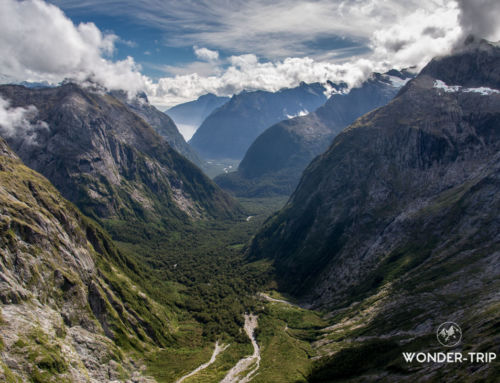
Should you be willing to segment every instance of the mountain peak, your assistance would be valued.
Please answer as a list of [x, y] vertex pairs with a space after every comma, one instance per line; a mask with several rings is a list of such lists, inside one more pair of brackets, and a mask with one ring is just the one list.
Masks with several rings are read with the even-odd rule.
[[449, 85], [453, 85], [469, 87], [487, 86], [491, 88], [500, 89], [500, 47], [484, 39], [478, 39], [471, 35], [464, 42], [462, 46], [456, 49], [449, 55], [441, 57], [435, 58], [422, 70], [419, 76], [427, 75], [440, 80]]

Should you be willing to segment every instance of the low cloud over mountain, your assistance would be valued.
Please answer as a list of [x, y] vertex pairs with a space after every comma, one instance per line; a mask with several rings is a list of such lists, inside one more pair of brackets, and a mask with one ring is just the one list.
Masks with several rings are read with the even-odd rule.
[[[133, 93], [143, 89], [154, 105], [164, 107], [194, 99], [203, 94], [230, 95], [245, 90], [260, 90], [276, 91], [282, 88], [296, 86], [301, 82], [345, 81], [351, 86], [359, 85], [371, 72], [416, 65], [419, 69], [433, 56], [449, 52], [455, 44], [471, 33], [494, 40], [500, 37], [493, 15], [499, 6], [494, 0], [482, 0], [477, 2], [433, 0], [405, 2], [404, 6], [395, 1], [374, 0], [362, 4], [356, 1], [276, 2], [265, 7], [258, 1], [249, 3], [228, 5], [219, 1], [201, 2], [195, 7], [188, 3], [173, 1], [158, 3], [135, 1], [128, 6], [117, 7], [113, 1], [102, 4], [92, 0], [73, 2], [55, 3], [67, 11], [91, 9], [103, 13], [112, 5], [115, 12], [136, 22], [155, 26], [165, 33], [165, 46], [194, 47], [194, 62], [166, 65], [173, 76], [154, 79], [144, 73], [148, 63], [141, 65], [131, 56], [120, 59], [115, 57], [120, 38], [112, 32], [102, 32], [93, 22], [74, 24], [58, 7], [39, 0], [16, 1], [4, 0], [0, 5], [0, 49], [11, 54], [0, 57], [0, 78], [3, 82], [29, 80], [33, 81], [48, 80], [54, 84], [68, 77], [83, 83], [89, 80], [99, 83], [109, 89], [123, 89]], [[174, 70], [178, 65], [193, 69], [193, 74]], [[336, 39], [338, 44], [331, 48], [326, 42]], [[273, 23], [272, 18], [278, 14], [281, 23]], [[178, 28], [184, 23], [189, 29]]]

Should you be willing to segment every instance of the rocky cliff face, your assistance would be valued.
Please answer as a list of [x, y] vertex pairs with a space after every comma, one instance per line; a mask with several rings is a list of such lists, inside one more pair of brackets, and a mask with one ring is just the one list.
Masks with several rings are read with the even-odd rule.
[[[499, 320], [498, 299], [500, 266], [500, 192], [500, 91], [496, 76], [500, 63], [500, 48], [483, 41], [471, 43], [450, 57], [435, 59], [386, 106], [364, 116], [338, 135], [326, 153], [316, 158], [304, 173], [299, 185], [285, 208], [271, 220], [253, 242], [249, 252], [251, 258], [272, 258], [282, 288], [316, 307], [343, 309], [332, 313], [338, 321], [317, 345], [330, 354], [341, 345], [352, 346], [352, 352], [328, 359], [318, 370], [313, 381], [334, 378], [343, 358], [373, 353], [386, 356], [378, 364], [356, 373], [367, 375], [355, 379], [353, 373], [343, 372], [357, 382], [371, 376], [387, 381], [434, 379], [454, 381], [468, 377], [467, 369], [455, 369], [449, 363], [441, 366], [401, 363], [401, 352], [410, 349], [418, 351], [439, 350], [434, 331], [440, 323], [450, 320], [462, 324], [467, 338], [458, 350], [497, 351], [495, 323]], [[490, 379], [495, 375], [494, 367], [487, 365], [474, 369], [474, 379]], [[392, 344], [365, 345], [370, 340], [390, 340]]]
[[258, 135], [270, 126], [286, 118], [315, 110], [326, 101], [325, 89], [321, 84], [301, 84], [298, 88], [286, 89], [274, 93], [265, 91], [243, 92], [232, 97], [230, 101], [214, 111], [202, 124], [189, 142], [203, 157], [212, 159], [221, 158], [241, 159], [248, 148]]
[[73, 205], [62, 197], [47, 179], [25, 166], [0, 137], [0, 380], [8, 382], [27, 381], [42, 382], [100, 382], [123, 381], [144, 382], [152, 380], [142, 376], [141, 365], [128, 357], [128, 349], [142, 350], [169, 344], [169, 319], [164, 308], [152, 300], [126, 276], [133, 266], [115, 247], [99, 226], [83, 216]]
[[74, 84], [67, 84], [58, 88], [30, 89], [19, 86], [0, 86], [0, 95], [10, 101], [12, 107], [27, 107], [36, 108], [35, 119], [40, 122], [30, 136], [21, 131], [6, 136], [9, 144], [27, 165], [45, 175], [65, 197], [76, 204], [88, 215], [102, 219], [134, 220], [141, 221], [168, 219], [182, 220], [213, 216], [227, 216], [233, 214], [236, 208], [235, 203], [203, 174], [197, 167], [180, 155], [141, 118], [113, 96], [90, 90], [85, 90]]
[[221, 175], [215, 179], [219, 186], [237, 195], [246, 196], [260, 196], [277, 194], [290, 195], [296, 187], [302, 173], [312, 159], [326, 150], [335, 136], [358, 117], [370, 111], [386, 104], [395, 96], [401, 87], [409, 78], [410, 74], [394, 71], [389, 75], [375, 74], [360, 87], [344, 94], [342, 86], [338, 86], [339, 92], [332, 95], [326, 103], [315, 111], [305, 116], [300, 116], [282, 121], [264, 131], [252, 144], [247, 151], [236, 172]]
[[206, 164], [191, 147], [187, 143], [182, 136], [173, 120], [167, 115], [150, 104], [145, 94], [140, 94], [134, 99], [129, 99], [125, 92], [114, 91], [111, 94], [118, 99], [131, 108], [132, 111], [143, 119], [149, 125], [162, 137], [167, 141], [172, 148], [198, 166], [202, 168]]

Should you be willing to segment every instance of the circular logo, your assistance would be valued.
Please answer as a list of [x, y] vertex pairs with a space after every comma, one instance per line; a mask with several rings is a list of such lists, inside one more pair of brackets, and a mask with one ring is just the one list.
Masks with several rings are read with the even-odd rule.
[[438, 341], [442, 345], [446, 347], [451, 347], [455, 346], [460, 343], [462, 336], [462, 332], [460, 327], [456, 323], [452, 322], [445, 322], [439, 326], [436, 333]]

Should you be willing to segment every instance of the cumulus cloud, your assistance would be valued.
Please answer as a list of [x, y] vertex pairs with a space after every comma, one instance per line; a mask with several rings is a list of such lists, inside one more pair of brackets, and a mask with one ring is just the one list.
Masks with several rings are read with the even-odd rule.
[[42, 121], [34, 121], [38, 111], [36, 107], [32, 105], [25, 108], [23, 107], [11, 107], [10, 102], [0, 96], [0, 135], [7, 138], [14, 137], [21, 137], [26, 141], [33, 144], [36, 140], [36, 132], [39, 130], [48, 128], [47, 124]]
[[133, 92], [144, 89], [147, 79], [139, 73], [139, 68], [131, 57], [124, 60], [113, 62], [110, 58], [114, 51], [117, 36], [110, 34], [104, 34], [92, 23], [82, 23], [76, 26], [64, 14], [59, 8], [39, 0], [16, 1], [12, 0], [1, 0], [0, 5], [0, 52], [0, 70], [4, 78], [15, 80], [37, 81], [46, 80], [56, 83], [66, 78], [71, 78], [77, 81], [91, 80], [99, 83], [110, 89], [119, 89], [124, 87]]
[[[104, 2], [99, 0], [65, 0], [62, 6], [69, 9], [86, 9], [105, 14], [121, 13], [125, 17], [129, 17], [132, 22], [154, 27], [165, 32], [164, 37], [169, 45], [183, 47], [192, 45], [207, 46], [230, 52], [237, 55], [251, 52], [267, 60], [280, 60], [292, 56], [304, 56], [315, 57], [319, 52], [323, 41], [334, 38], [341, 39], [345, 42], [344, 47], [362, 47], [369, 43], [374, 32], [401, 23], [409, 15], [424, 9], [429, 14], [442, 14], [442, 10], [450, 7], [457, 8], [456, 0], [323, 0], [277, 0], [270, 2], [266, 0], [234, 0], [230, 2], [226, 0], [108, 0]], [[435, 27], [439, 29], [441, 21], [448, 21], [441, 18]], [[125, 2], [127, 6], [116, 6]]]
[[153, 104], [169, 106], [163, 102], [167, 100], [172, 104], [195, 98], [206, 93], [212, 93], [220, 95], [229, 95], [246, 90], [261, 90], [276, 91], [283, 88], [298, 86], [303, 81], [307, 83], [318, 82], [325, 82], [329, 80], [344, 81], [353, 86], [357, 85], [363, 79], [369, 76], [373, 68], [373, 63], [364, 59], [360, 59], [352, 63], [337, 64], [325, 62], [318, 62], [310, 58], [289, 58], [280, 61], [260, 63], [255, 55], [232, 56], [228, 60], [231, 64], [219, 76], [201, 76], [197, 73], [161, 78], [158, 83], [151, 87], [149, 97]]
[[[148, 25], [152, 25], [166, 33], [165, 41], [172, 46], [192, 46], [198, 60], [181, 66], [163, 65], [160, 69], [169, 75], [155, 81], [141, 74], [141, 68], [131, 57], [117, 62], [112, 56], [119, 38], [112, 34], [104, 34], [92, 23], [73, 24], [60, 9], [41, 0], [1, 0], [0, 5], [0, 48], [4, 53], [0, 58], [0, 78], [34, 81], [46, 80], [56, 82], [69, 77], [81, 82], [91, 79], [110, 89], [124, 89], [132, 93], [143, 89], [155, 106], [164, 107], [191, 100], [209, 92], [219, 95], [229, 95], [245, 90], [262, 89], [272, 91], [299, 85], [301, 81], [309, 82], [344, 81], [350, 86], [356, 86], [374, 71], [413, 66], [419, 69], [435, 56], [445, 54], [468, 33], [475, 33], [481, 37], [495, 38], [497, 32], [495, 16], [500, 8], [496, 0], [480, 0], [472, 2], [465, 0], [347, 0], [318, 0], [314, 1], [280, 0], [270, 2], [263, 0], [245, 1], [195, 0], [125, 0], [127, 6], [123, 6], [123, 0], [66, 0], [61, 6], [82, 10], [87, 7], [95, 12], [121, 14]], [[337, 50], [329, 51], [321, 45], [331, 38], [347, 42]]]
[[219, 52], [214, 50], [211, 50], [207, 48], [203, 47], [200, 48], [194, 45], [193, 49], [196, 56], [200, 59], [206, 61], [213, 61], [218, 60], [219, 56]]
[[[267, 56], [271, 54], [311, 52], [307, 45], [314, 46], [311, 40], [323, 36], [346, 36], [367, 46], [367, 52], [361, 55], [352, 55], [358, 47], [345, 47], [340, 49], [336, 58], [336, 52], [314, 54], [297, 57], [273, 58], [263, 62], [255, 53], [230, 56], [226, 61], [228, 65], [216, 75], [203, 75], [199, 72], [187, 73], [178, 72], [174, 77], [160, 79], [150, 99], [160, 105], [194, 99], [204, 93], [211, 92], [220, 95], [227, 95], [244, 90], [260, 89], [274, 91], [287, 87], [297, 86], [302, 81], [309, 82], [344, 81], [350, 86], [357, 86], [374, 71], [383, 71], [393, 68], [399, 69], [413, 66], [420, 70], [433, 56], [447, 54], [464, 35], [458, 20], [460, 9], [455, 1], [437, 0], [409, 0], [404, 3], [389, 0], [343, 1], [319, 0], [314, 2], [292, 1], [277, 1], [270, 5], [259, 2], [247, 2], [236, 12], [229, 7], [217, 7], [217, 1], [205, 5], [210, 11], [204, 10], [207, 15], [218, 14], [217, 22], [178, 37], [180, 43], [191, 37], [211, 45], [229, 49], [231, 44]], [[198, 19], [195, 24], [199, 26], [204, 23]]]
[[402, 67], [415, 65], [419, 69], [435, 56], [449, 53], [454, 45], [462, 36], [462, 31], [458, 23], [459, 10], [454, 2], [442, 3], [439, 7], [420, 8], [410, 13], [401, 15], [399, 21], [375, 30], [370, 41], [372, 52], [369, 59], [378, 64], [384, 63], [388, 66]]

